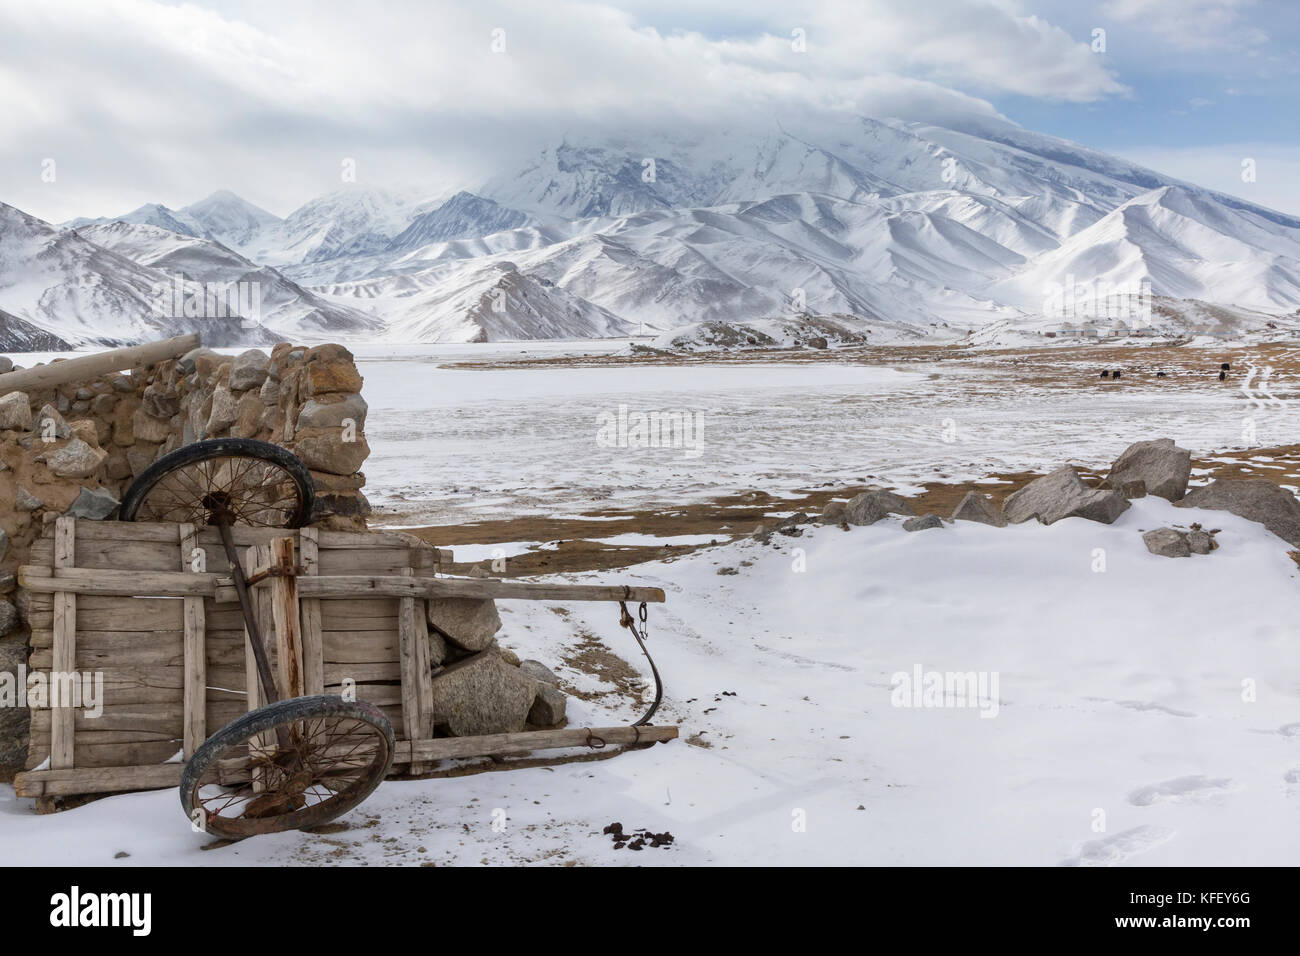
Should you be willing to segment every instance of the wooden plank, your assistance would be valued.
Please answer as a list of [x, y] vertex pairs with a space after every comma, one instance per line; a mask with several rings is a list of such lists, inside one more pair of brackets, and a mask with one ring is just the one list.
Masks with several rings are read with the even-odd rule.
[[[401, 701], [403, 716], [403, 737], [413, 740], [421, 738], [423, 724], [421, 708], [418, 638], [416, 623], [416, 612], [417, 602], [422, 612], [424, 604], [411, 596], [399, 600], [398, 627], [399, 650], [401, 669]], [[423, 772], [424, 765], [417, 761], [412, 763], [412, 773]], [[407, 577], [412, 574], [408, 568]]]
[[296, 566], [294, 540], [290, 537], [275, 538], [270, 547], [271, 566], [283, 572], [271, 578], [270, 599], [274, 623], [279, 673], [280, 694], [285, 698], [305, 696], [304, 666], [297, 579], [293, 573]]
[[[54, 596], [52, 652], [52, 673], [73, 673], [76, 668], [76, 595], [68, 592], [56, 592]], [[70, 701], [60, 701], [60, 706], [53, 710], [50, 733], [51, 769], [66, 769], [74, 767], [75, 725], [75, 713]], [[75, 560], [76, 518], [63, 516], [56, 519], [54, 564], [58, 568], [70, 568]]]
[[392, 597], [502, 599], [570, 601], [616, 601], [661, 603], [666, 600], [665, 592], [658, 588], [622, 586], [553, 584], [484, 578], [427, 578], [400, 576], [324, 575], [300, 580], [299, 597], [336, 597], [384, 595]]
[[678, 728], [673, 725], [662, 726], [586, 728], [574, 728], [464, 737], [450, 737], [397, 742], [395, 761], [406, 763], [413, 758], [427, 761], [585, 746], [589, 738], [600, 738], [606, 746], [672, 740], [678, 736]]
[[0, 395], [11, 391], [44, 388], [75, 382], [92, 380], [114, 372], [157, 364], [168, 359], [178, 358], [200, 346], [200, 335], [196, 332], [149, 343], [104, 351], [93, 354], [0, 374]]
[[[185, 597], [184, 602], [184, 623], [183, 752], [188, 761], [207, 737], [206, 721], [207, 713], [207, 662], [205, 612], [203, 597]], [[196, 527], [192, 524], [181, 524], [180, 529], [180, 563], [183, 573], [197, 573], [207, 566], [203, 563], [194, 564], [202, 557], [196, 542]]]
[[[325, 684], [321, 602], [316, 599], [300, 600], [301, 615], [302, 651], [305, 694], [310, 695], [323, 694]], [[299, 533], [300, 560], [305, 575], [314, 576], [319, 572], [319, 535], [315, 528], [303, 528]]]
[[[141, 598], [126, 600], [119, 597], [82, 595], [77, 603], [79, 629], [107, 632], [115, 631], [126, 632], [131, 631], [174, 632], [178, 640], [183, 631], [183, 602], [173, 599]], [[35, 637], [37, 631], [52, 629], [52, 610], [32, 612], [29, 619]]]
[[230, 577], [209, 573], [110, 570], [106, 569], [85, 569], [68, 566], [51, 569], [28, 565], [19, 567], [18, 578], [20, 585], [33, 592], [59, 592], [128, 597], [142, 596], [157, 597], [215, 597], [219, 585], [230, 586]]
[[138, 790], [173, 788], [179, 785], [183, 768], [182, 764], [162, 764], [150, 766], [105, 767], [93, 770], [85, 769], [33, 771], [18, 774], [14, 781], [15, 792], [22, 797], [53, 796]]

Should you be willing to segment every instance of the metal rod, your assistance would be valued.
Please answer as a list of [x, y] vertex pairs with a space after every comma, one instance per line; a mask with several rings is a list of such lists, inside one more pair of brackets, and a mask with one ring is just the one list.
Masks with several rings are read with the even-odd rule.
[[256, 616], [252, 608], [246, 580], [240, 559], [235, 546], [229, 523], [218, 520], [217, 525], [228, 559], [231, 565], [233, 582], [248, 632], [266, 704], [272, 704], [280, 700]]

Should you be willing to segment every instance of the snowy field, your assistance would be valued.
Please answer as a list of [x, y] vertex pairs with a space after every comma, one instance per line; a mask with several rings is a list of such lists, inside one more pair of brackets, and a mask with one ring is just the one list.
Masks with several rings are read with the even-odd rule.
[[[0, 863], [70, 864], [565, 864], [1295, 864], [1300, 858], [1300, 658], [1294, 653], [1300, 582], [1283, 544], [1256, 525], [1223, 513], [1184, 510], [1147, 497], [1110, 527], [1078, 519], [997, 529], [971, 523], [909, 535], [892, 519], [850, 532], [824, 527], [770, 548], [746, 541], [621, 573], [620, 579], [665, 587], [669, 603], [652, 609], [650, 643], [668, 687], [660, 720], [681, 722], [683, 739], [605, 760], [428, 781], [387, 782], [333, 834], [280, 834], [206, 852], [188, 826], [174, 791], [119, 796], [39, 819], [8, 790], [0, 808]], [[556, 665], [578, 642], [575, 625], [588, 628], [634, 664], [637, 652], [608, 607], [572, 606], [566, 621], [545, 605], [503, 602], [503, 643]], [[977, 672], [992, 693], [957, 707], [896, 707], [892, 680], [919, 667], [925, 672]], [[1169, 560], [1147, 553], [1138, 530], [1198, 520], [1222, 530], [1212, 555]], [[616, 851], [601, 829], [611, 822], [675, 835], [671, 848]], [[613, 692], [597, 702], [571, 701], [571, 724], [629, 720], [635, 704]], [[587, 692], [603, 688], [579, 669], [559, 665], [561, 680]], [[504, 832], [492, 829], [497, 810], [506, 815]]]
[[[1021, 383], [1008, 371], [946, 362], [888, 367], [834, 364], [731, 363], [714, 366], [667, 366], [459, 369], [442, 366], [471, 346], [357, 352], [370, 408], [366, 492], [383, 520], [404, 524], [450, 523], [474, 518], [576, 512], [594, 508], [663, 508], [753, 488], [780, 495], [793, 489], [874, 481], [907, 492], [923, 481], [979, 479], [992, 473], [1050, 469], [1081, 455], [1094, 464], [1111, 461], [1132, 441], [1168, 436], [1197, 453], [1242, 446], [1243, 415], [1253, 416], [1257, 447], [1294, 441], [1296, 416], [1290, 407], [1257, 408], [1238, 390], [1216, 388], [1071, 390]], [[618, 416], [621, 407], [633, 414], [684, 412], [697, 416], [703, 428], [695, 449], [618, 447], [600, 443], [601, 416]], [[581, 353], [590, 343], [552, 344], [551, 348]]]

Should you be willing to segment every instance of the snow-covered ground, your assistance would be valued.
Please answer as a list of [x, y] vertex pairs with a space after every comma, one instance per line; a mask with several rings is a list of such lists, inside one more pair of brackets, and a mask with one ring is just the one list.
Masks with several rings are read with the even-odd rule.
[[[895, 518], [849, 532], [822, 527], [768, 548], [748, 540], [619, 573], [619, 580], [663, 586], [669, 602], [651, 610], [650, 644], [668, 686], [659, 722], [680, 722], [683, 739], [604, 760], [427, 781], [387, 782], [333, 834], [282, 834], [202, 853], [172, 791], [114, 797], [52, 816], [34, 817], [30, 801], [0, 800], [0, 863], [249, 865], [254, 863], [829, 864], [1294, 864], [1300, 857], [1300, 697], [1294, 627], [1300, 616], [1300, 577], [1283, 544], [1260, 526], [1223, 513], [1183, 510], [1147, 497], [1109, 526], [1078, 519], [997, 529], [969, 523], [918, 533], [904, 533]], [[539, 604], [503, 602], [503, 643], [554, 665], [563, 681], [588, 691], [602, 689], [593, 677], [562, 663], [589, 628], [640, 669], [645, 669], [610, 607], [568, 605], [566, 618]], [[976, 672], [995, 699], [971, 700], [968, 707], [897, 707], [891, 681], [918, 668], [925, 672]], [[1146, 552], [1139, 530], [1198, 521], [1221, 530], [1217, 552], [1170, 560]], [[571, 699], [570, 724], [627, 721], [639, 710], [614, 692], [594, 702]], [[602, 829], [613, 821], [675, 835], [671, 848], [616, 851]]]
[[[1252, 418], [1256, 447], [1294, 441], [1295, 411], [1279, 402], [1260, 409], [1237, 389], [1219, 387], [1076, 390], [1024, 382], [1011, 371], [948, 361], [888, 368], [826, 362], [467, 369], [445, 367], [456, 352], [439, 349], [357, 350], [370, 412], [365, 432], [372, 451], [366, 464], [367, 494], [375, 506], [401, 524], [435, 524], [489, 517], [620, 507], [665, 507], [751, 489], [779, 493], [793, 489], [874, 481], [907, 491], [926, 481], [963, 481], [998, 473], [1050, 469], [1077, 455], [1094, 464], [1111, 461], [1131, 442], [1168, 435], [1198, 454], [1243, 446], [1243, 417]], [[625, 447], [601, 439], [601, 426], [622, 409], [629, 415], [688, 412], [703, 426], [691, 447]], [[585, 351], [587, 343], [569, 343], [568, 350]]]

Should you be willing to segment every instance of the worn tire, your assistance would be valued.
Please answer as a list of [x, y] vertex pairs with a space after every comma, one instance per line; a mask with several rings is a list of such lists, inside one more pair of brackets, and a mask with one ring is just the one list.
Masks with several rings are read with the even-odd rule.
[[298, 492], [299, 506], [286, 524], [286, 528], [300, 528], [310, 523], [315, 499], [314, 483], [308, 470], [302, 461], [285, 448], [260, 440], [241, 438], [220, 438], [191, 443], [166, 455], [149, 466], [128, 488], [119, 509], [120, 521], [134, 521], [140, 506], [152, 488], [166, 475], [178, 469], [205, 460], [227, 457], [257, 458], [280, 467], [293, 482]]
[[227, 749], [238, 745], [255, 735], [291, 721], [334, 716], [358, 719], [377, 728], [387, 748], [381, 768], [372, 768], [372, 775], [345, 799], [318, 804], [309, 809], [280, 816], [259, 818], [254, 826], [245, 825], [242, 818], [208, 817], [204, 831], [224, 838], [241, 839], [254, 835], [321, 825], [346, 813], [365, 800], [389, 773], [395, 754], [395, 736], [390, 722], [378, 707], [364, 701], [347, 701], [337, 695], [318, 695], [288, 699], [249, 712], [219, 730], [199, 747], [183, 770], [180, 786], [180, 800], [187, 817], [194, 822], [196, 806], [193, 798], [196, 787], [205, 774]]

